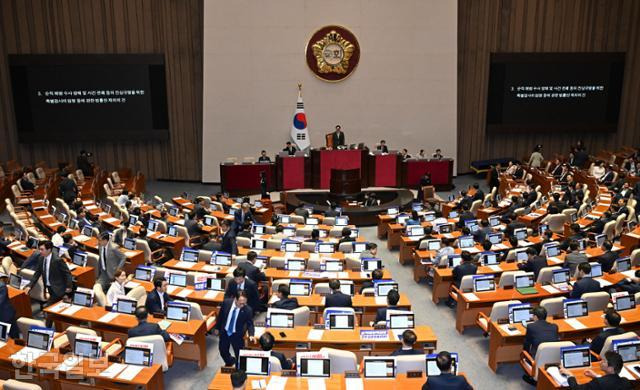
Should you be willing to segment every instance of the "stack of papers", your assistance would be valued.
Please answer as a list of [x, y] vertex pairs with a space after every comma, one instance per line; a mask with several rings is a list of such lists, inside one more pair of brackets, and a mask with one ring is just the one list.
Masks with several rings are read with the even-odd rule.
[[65, 372], [70, 370], [77, 366], [84, 359], [81, 357], [75, 356], [71, 356], [73, 357], [68, 358], [62, 363], [56, 367], [56, 370]]
[[362, 378], [346, 378], [345, 380], [345, 384], [346, 390], [362, 390], [364, 389], [363, 382]]
[[35, 348], [26, 347], [10, 356], [10, 360], [16, 360], [21, 361], [25, 363], [30, 363], [34, 361], [46, 353], [47, 351]]
[[386, 296], [377, 296], [376, 295], [375, 300], [376, 305], [385, 305], [387, 304], [387, 300]]
[[493, 271], [496, 272], [502, 272], [502, 268], [498, 265], [496, 264], [495, 264], [487, 266]]
[[326, 388], [325, 379], [321, 378], [309, 378], [308, 381], [308, 387], [309, 389], [318, 390], [326, 390]]
[[119, 373], [127, 367], [127, 364], [114, 363], [111, 365], [106, 369], [102, 371], [99, 375], [100, 376], [108, 378], [113, 378]]
[[566, 387], [568, 386], [568, 378], [561, 375], [557, 366], [552, 366], [547, 369], [547, 372], [554, 380], [559, 386]]
[[115, 312], [109, 312], [98, 319], [99, 322], [108, 323], [118, 317], [119, 313]]
[[189, 269], [191, 268], [196, 264], [192, 262], [180, 261], [178, 261], [175, 265], [175, 267], [181, 268], [185, 268]]
[[71, 316], [83, 308], [83, 306], [76, 305], [72, 305], [69, 307], [60, 314]]
[[543, 289], [552, 294], [555, 294], [560, 292], [560, 291], [551, 285], [543, 285], [542, 288]]
[[205, 299], [208, 299], [213, 300], [218, 296], [219, 292], [220, 291], [217, 291], [209, 290], [204, 296]]
[[324, 330], [320, 329], [310, 329], [307, 338], [309, 340], [313, 340], [317, 341], [322, 340], [322, 335], [323, 337]]

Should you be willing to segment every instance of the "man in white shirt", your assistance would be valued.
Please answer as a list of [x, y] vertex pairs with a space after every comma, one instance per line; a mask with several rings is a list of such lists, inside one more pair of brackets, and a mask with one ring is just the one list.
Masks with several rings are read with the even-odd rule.
[[45, 297], [47, 301], [44, 306], [48, 306], [60, 300], [66, 295], [71, 293], [72, 289], [72, 276], [66, 263], [52, 253], [53, 245], [52, 241], [42, 241], [39, 245], [40, 259], [37, 267], [31, 281], [24, 291], [28, 294], [33, 287], [42, 276], [45, 290]]
[[65, 233], [66, 229], [64, 226], [60, 226], [56, 229], [56, 233], [52, 236], [51, 240], [53, 244], [55, 247], [59, 247], [63, 245], [64, 244], [64, 240], [62, 236]]
[[129, 202], [128, 190], [124, 189], [121, 194], [117, 199], [117, 201], [118, 205], [123, 206], [125, 206], [127, 202], [128, 200]]

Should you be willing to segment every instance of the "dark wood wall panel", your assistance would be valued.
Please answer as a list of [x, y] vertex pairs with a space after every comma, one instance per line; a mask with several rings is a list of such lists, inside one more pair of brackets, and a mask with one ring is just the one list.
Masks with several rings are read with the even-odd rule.
[[[0, 161], [15, 159], [24, 164], [30, 164], [42, 160], [52, 165], [60, 161], [74, 162], [79, 150], [84, 149], [94, 152], [94, 161], [106, 169], [129, 167], [143, 172], [147, 177], [182, 180], [201, 180], [202, 111], [203, 0], [2, 0], [0, 4], [0, 121]], [[60, 54], [65, 53], [165, 53], [170, 136], [170, 140], [165, 142], [151, 140], [143, 143], [127, 143], [116, 140], [104, 143], [73, 143], [63, 140], [56, 144], [21, 144], [17, 142], [7, 58], [7, 54]]]
[[[459, 173], [470, 172], [469, 163], [474, 160], [514, 156], [520, 158], [529, 154], [535, 144], [540, 143], [544, 145], [544, 155], [551, 158], [554, 153], [567, 153], [570, 145], [583, 138], [589, 151], [594, 152], [603, 149], [615, 149], [623, 145], [640, 146], [640, 1], [634, 0], [459, 0], [458, 61], [458, 169]], [[602, 134], [575, 132], [571, 133], [511, 134], [506, 135], [486, 134], [485, 127], [489, 68], [489, 56], [491, 52], [605, 52], [626, 51], [625, 76], [618, 131], [614, 133]]]

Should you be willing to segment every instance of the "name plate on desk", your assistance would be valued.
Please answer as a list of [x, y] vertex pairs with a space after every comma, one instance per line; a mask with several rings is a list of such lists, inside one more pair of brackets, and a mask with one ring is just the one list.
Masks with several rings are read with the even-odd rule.
[[423, 372], [421, 371], [408, 371], [406, 372], [407, 378], [420, 378], [423, 376]]
[[389, 339], [389, 335], [387, 330], [361, 330], [360, 333], [360, 339], [363, 340], [387, 340]]

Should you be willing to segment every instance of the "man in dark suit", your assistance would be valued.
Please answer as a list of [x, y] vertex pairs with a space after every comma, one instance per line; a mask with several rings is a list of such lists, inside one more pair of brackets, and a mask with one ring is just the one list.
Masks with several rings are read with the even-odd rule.
[[343, 132], [341, 130], [341, 126], [336, 124], [335, 129], [335, 130], [332, 134], [333, 147], [334, 149], [340, 146], [344, 146], [345, 144], [345, 136]]
[[601, 376], [590, 369], [584, 372], [585, 376], [593, 379], [590, 382], [580, 385], [577, 382], [572, 372], [564, 368], [560, 369], [560, 373], [568, 376], [568, 383], [571, 390], [608, 390], [612, 389], [621, 390], [633, 389], [631, 384], [626, 378], [622, 378], [619, 374], [623, 367], [623, 359], [617, 352], [611, 351], [607, 351], [600, 363], [600, 368], [605, 374]]
[[473, 213], [470, 212], [470, 210], [469, 205], [465, 204], [463, 207], [463, 210], [459, 217], [458, 223], [455, 225], [459, 228], [463, 228], [465, 225], [465, 221], [472, 220], [476, 219]]
[[234, 214], [234, 230], [236, 233], [240, 231], [247, 221], [253, 223], [254, 221], [253, 215], [252, 215], [249, 203], [242, 203], [240, 210], [236, 210]]
[[193, 211], [187, 215], [190, 217], [184, 220], [184, 226], [187, 230], [190, 239], [191, 238], [201, 236], [203, 233], [202, 229], [203, 227], [201, 214]]
[[142, 306], [136, 308], [135, 315], [138, 321], [138, 325], [128, 330], [128, 338], [137, 337], [153, 335], [158, 335], [162, 336], [165, 342], [171, 341], [170, 340], [169, 334], [164, 330], [156, 323], [151, 323], [147, 322], [148, 312], [146, 308]]
[[580, 168], [584, 167], [585, 163], [588, 161], [589, 157], [588, 153], [582, 148], [580, 148], [575, 151], [573, 160], [572, 165], [576, 167]]
[[480, 221], [480, 225], [478, 229], [474, 232], [472, 234], [474, 238], [474, 242], [475, 241], [479, 243], [483, 243], [487, 238], [490, 233], [492, 233], [492, 229], [489, 224], [488, 220], [484, 219]]
[[252, 311], [257, 313], [264, 311], [264, 305], [260, 302], [258, 290], [256, 283], [250, 279], [247, 279], [244, 269], [240, 268], [236, 268], [233, 272], [233, 279], [228, 282], [225, 294], [225, 298], [230, 298], [235, 296], [237, 291], [242, 290], [246, 292], [247, 303], [250, 308], [251, 306]]
[[388, 153], [388, 148], [385, 140], [381, 140], [379, 146], [378, 144], [377, 150], [378, 150], [382, 153]]
[[414, 349], [414, 345], [417, 340], [417, 336], [414, 331], [408, 329], [403, 332], [402, 337], [402, 347], [392, 352], [391, 356], [417, 355], [424, 355], [426, 352], [420, 350]]
[[[222, 303], [214, 330], [214, 333], [219, 336], [219, 348], [220, 354], [224, 361], [226, 366], [230, 366], [235, 365], [239, 356], [239, 352], [244, 346], [244, 336], [247, 331], [251, 342], [255, 344], [253, 317], [253, 310], [247, 304], [247, 290], [237, 290], [232, 296], [225, 299]], [[235, 359], [229, 352], [229, 347], [233, 348]]]
[[[383, 280], [383, 271], [380, 269], [374, 269], [371, 274], [371, 280], [364, 280], [359, 291], [361, 295], [365, 289], [369, 288], [373, 288], [376, 280]], [[367, 248], [370, 245], [376, 245], [372, 250], [366, 250], [361, 253], [360, 259], [369, 258], [375, 258], [377, 254], [377, 244], [373, 243], [367, 243]], [[369, 253], [364, 258], [361, 254], [367, 252]]]
[[53, 245], [51, 241], [43, 241], [39, 243], [40, 259], [36, 270], [30, 282], [24, 290], [27, 295], [42, 276], [45, 290], [45, 297], [48, 299], [44, 306], [48, 306], [59, 301], [66, 295], [70, 294], [72, 290], [72, 276], [65, 262], [52, 253]]
[[523, 202], [525, 207], [527, 207], [534, 203], [537, 197], [537, 193], [534, 191], [530, 191], [532, 192], [525, 192], [523, 195], [524, 202]]
[[376, 314], [375, 323], [384, 322], [386, 321], [387, 310], [396, 310], [398, 309], [397, 305], [399, 301], [400, 296], [397, 290], [393, 289], [388, 292], [387, 297], [387, 307], [378, 308]]
[[351, 236], [351, 229], [347, 227], [344, 227], [341, 234], [342, 236], [339, 241], [338, 244], [339, 245], [344, 242], [353, 242], [357, 240]]
[[221, 234], [218, 242], [210, 242], [203, 246], [204, 249], [209, 250], [216, 251], [220, 251], [236, 255], [238, 252], [235, 235], [232, 229], [229, 221], [223, 220], [220, 224], [220, 228]]
[[526, 251], [528, 258], [525, 263], [518, 264], [518, 268], [526, 272], [533, 272], [534, 274], [535, 280], [537, 280], [539, 273], [542, 268], [547, 267], [547, 260], [545, 257], [536, 255], [538, 252], [533, 248], [529, 247]]
[[271, 162], [271, 160], [266, 151], [262, 149], [260, 157], [258, 158], [258, 162], [261, 163], [267, 163]]
[[523, 350], [529, 353], [534, 358], [540, 343], [547, 342], [553, 342], [558, 341], [558, 325], [550, 323], [546, 321], [547, 313], [546, 308], [539, 306], [533, 309], [533, 317], [534, 321], [527, 326], [525, 338], [523, 346]]
[[591, 265], [587, 262], [583, 262], [578, 265], [578, 281], [574, 283], [570, 298], [575, 299], [579, 299], [585, 293], [594, 292], [598, 292], [602, 290], [599, 283], [588, 276], [591, 271]]
[[436, 358], [436, 364], [441, 373], [440, 375], [434, 376], [428, 376], [426, 383], [422, 386], [422, 390], [471, 390], [472, 388], [466, 381], [465, 377], [451, 374], [452, 364], [452, 358], [449, 352], [445, 351], [441, 351]]
[[478, 183], [474, 183], [473, 186], [472, 186], [475, 191], [475, 192], [472, 198], [472, 201], [480, 200], [483, 201], [485, 196], [485, 194], [484, 192], [480, 187]]
[[621, 320], [621, 315], [613, 310], [610, 310], [605, 313], [604, 320], [604, 327], [600, 334], [591, 341], [590, 348], [594, 353], [599, 354], [601, 352], [605, 342], [608, 337], [624, 333], [624, 329], [619, 327]]
[[263, 351], [270, 351], [272, 356], [276, 357], [280, 362], [282, 370], [291, 370], [293, 365], [291, 360], [286, 358], [282, 352], [272, 350], [275, 343], [275, 340], [272, 334], [267, 331], [260, 336], [259, 341], [260, 346]]
[[166, 293], [168, 282], [164, 277], [159, 277], [154, 279], [154, 290], [148, 293], [145, 305], [148, 313], [157, 314], [164, 314], [166, 310], [166, 305], [168, 301], [170, 301], [169, 295]]
[[615, 262], [618, 258], [618, 254], [612, 251], [613, 246], [611, 242], [607, 240], [605, 240], [602, 246], [604, 253], [596, 258], [596, 261], [601, 264], [603, 273], [609, 272], [615, 266]]
[[293, 213], [298, 216], [301, 216], [305, 218], [305, 221], [310, 215], [309, 210], [301, 205], [299, 207], [295, 208]]
[[26, 191], [34, 191], [35, 189], [35, 184], [29, 180], [28, 175], [29, 171], [25, 168], [23, 171], [23, 174], [20, 180], [20, 184], [23, 190]]
[[59, 193], [61, 198], [70, 206], [77, 198], [77, 188], [76, 184], [73, 180], [68, 177], [68, 173], [64, 170], [62, 176], [59, 186]]
[[77, 168], [81, 170], [82, 171], [84, 176], [89, 177], [93, 176], [93, 164], [89, 162], [89, 158], [92, 154], [90, 153], [85, 152], [87, 151], [81, 150], [76, 162]]
[[8, 284], [8, 275], [0, 274], [0, 322], [9, 323], [11, 326], [8, 336], [14, 339], [19, 338], [19, 331], [16, 320], [16, 312], [14, 308], [11, 303], [8, 293], [7, 282]]
[[508, 218], [509, 222], [505, 230], [505, 234], [510, 237], [512, 237], [515, 229], [525, 228], [528, 227], [524, 223], [517, 220], [517, 216], [514, 214], [510, 214]]
[[497, 166], [492, 166], [490, 170], [489, 179], [489, 186], [491, 189], [500, 187], [499, 186], [499, 180], [501, 167], [499, 163]]
[[289, 292], [290, 294], [289, 286], [285, 284], [280, 284], [276, 293], [278, 300], [272, 304], [272, 307], [280, 309], [291, 310], [298, 308], [299, 304], [296, 298], [289, 298]]
[[247, 277], [256, 283], [260, 282], [268, 280], [265, 275], [259, 268], [255, 266], [255, 264], [257, 257], [257, 253], [254, 251], [249, 251], [247, 254], [247, 261], [238, 263], [238, 268], [242, 268], [245, 272]]
[[353, 307], [352, 302], [351, 296], [345, 294], [340, 291], [340, 281], [336, 279], [332, 279], [329, 283], [329, 286], [332, 291], [332, 293], [325, 298], [325, 307]]
[[297, 149], [294, 145], [293, 147], [292, 143], [289, 141], [286, 142], [286, 147], [281, 151], [286, 152], [291, 156], [295, 155]]
[[108, 232], [104, 232], [100, 235], [98, 251], [99, 255], [99, 273], [98, 280], [104, 291], [108, 291], [112, 281], [114, 280], [116, 270], [122, 268], [125, 263], [126, 257], [123, 252], [120, 251], [117, 246], [110, 242], [110, 238]]
[[601, 218], [595, 220], [589, 229], [590, 232], [597, 234], [602, 234], [605, 225], [612, 220], [612, 216], [610, 211], [606, 211]]
[[[467, 250], [463, 250], [461, 254], [461, 263], [455, 267], [452, 272], [453, 278], [453, 283], [456, 287], [460, 287], [460, 284], [463, 277], [467, 275], [475, 275], [477, 272], [477, 265], [473, 264], [473, 259], [471, 255]], [[450, 296], [446, 302], [449, 307], [455, 306], [455, 302]]]
[[334, 217], [339, 216], [339, 215], [338, 211], [335, 210], [337, 206], [338, 205], [334, 202], [331, 202], [330, 207], [324, 214], [325, 217]]

